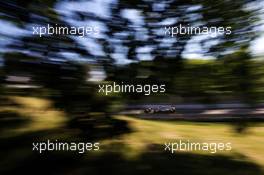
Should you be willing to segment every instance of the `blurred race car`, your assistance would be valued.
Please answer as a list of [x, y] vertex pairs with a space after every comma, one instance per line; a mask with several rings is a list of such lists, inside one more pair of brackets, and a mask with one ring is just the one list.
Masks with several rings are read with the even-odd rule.
[[152, 108], [154, 107], [149, 107], [144, 110], [145, 113], [175, 113], [176, 112], [176, 108], [174, 107], [168, 106], [170, 107], [165, 106], [167, 107], [160, 107]]

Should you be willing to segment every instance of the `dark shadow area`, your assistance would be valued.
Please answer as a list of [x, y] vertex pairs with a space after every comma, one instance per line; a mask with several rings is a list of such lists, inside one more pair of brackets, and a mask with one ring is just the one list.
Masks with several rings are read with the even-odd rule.
[[69, 121], [67, 127], [70, 129], [78, 129], [80, 132], [79, 137], [82, 138], [90, 140], [112, 138], [119, 135], [132, 132], [131, 128], [129, 128], [128, 123], [127, 121], [117, 119], [103, 115], [104, 116], [99, 116], [95, 117], [93, 116], [81, 117], [75, 118]]
[[8, 98], [4, 95], [0, 94], [0, 107], [21, 107], [21, 105], [12, 100]]
[[[72, 171], [72, 168], [78, 167], [87, 161], [83, 157], [87, 154], [79, 154], [78, 151], [55, 151], [53, 152], [45, 151], [41, 154], [35, 151], [32, 151], [33, 147], [33, 143], [42, 142], [47, 142], [48, 139], [52, 142], [56, 142], [71, 143], [71, 142], [80, 143], [96, 142], [96, 140], [100, 139], [113, 138], [124, 133], [130, 131], [123, 121], [119, 120], [114, 120], [110, 119], [107, 127], [102, 128], [98, 128], [99, 124], [95, 122], [93, 126], [89, 124], [86, 127], [85, 122], [81, 122], [81, 124], [77, 124], [76, 128], [67, 127], [35, 132], [22, 134], [15, 136], [0, 138], [0, 174], [15, 174], [19, 173], [34, 174], [67, 174]], [[93, 161], [93, 158], [90, 157], [88, 152], [89, 161]], [[102, 124], [106, 124], [105, 120]]]
[[[47, 139], [56, 140], [53, 138], [60, 139], [71, 142], [72, 141], [81, 141], [85, 142], [113, 138], [119, 136], [123, 134], [131, 133], [132, 129], [128, 125], [127, 121], [112, 118], [108, 117], [90, 117], [92, 118], [85, 117], [82, 118], [75, 118], [67, 122], [65, 126], [54, 128], [56, 129], [50, 129], [39, 131], [32, 132], [28, 134], [26, 133], [22, 133], [17, 136], [3, 136], [0, 139], [1, 144], [0, 147], [2, 150], [19, 147], [20, 146], [30, 146], [33, 142], [38, 141], [46, 141]], [[1, 128], [0, 131], [4, 131], [7, 129], [20, 129], [27, 126], [25, 125], [31, 120], [27, 120], [21, 117], [16, 113], [2, 113], [3, 117], [0, 118], [0, 124]]]
[[9, 111], [4, 111], [0, 112], [0, 131], [4, 131], [6, 129], [13, 129], [19, 127], [25, 126], [26, 124], [30, 122], [30, 120], [25, 118], [25, 117], [22, 116], [17, 113]]

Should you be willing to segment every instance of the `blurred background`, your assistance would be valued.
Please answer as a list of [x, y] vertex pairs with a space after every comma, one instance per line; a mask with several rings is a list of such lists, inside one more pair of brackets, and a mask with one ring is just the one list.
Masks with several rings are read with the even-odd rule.
[[[166, 0], [162, 1], [152, 0], [74, 0], [6, 0], [0, 2], [0, 155], [0, 174], [105, 174], [155, 174], [218, 175], [222, 174], [243, 175], [264, 175], [264, 33], [264, 0]], [[214, 154], [200, 151], [180, 152], [172, 155], [164, 152], [163, 145], [166, 141], [188, 140], [195, 142], [232, 142], [232, 151]], [[32, 151], [32, 142], [47, 141], [47, 139], [65, 142], [101, 142], [100, 152], [88, 152], [82, 155], [76, 152], [56, 151], [39, 154]], [[166, 84], [166, 93], [155, 93], [148, 96], [138, 93], [112, 93], [108, 96], [98, 93], [98, 85], [112, 82], [134, 84]], [[97, 35], [89, 35], [82, 37], [75, 35], [46, 35], [41, 37], [33, 34], [33, 27], [47, 26], [47, 24], [53, 25], [81, 27], [85, 26], [98, 27], [101, 32]], [[232, 35], [217, 35], [213, 37], [203, 34], [176, 35], [172, 37], [164, 35], [164, 27], [181, 25], [201, 27], [231, 27]], [[143, 114], [144, 107], [176, 106], [176, 114]]]

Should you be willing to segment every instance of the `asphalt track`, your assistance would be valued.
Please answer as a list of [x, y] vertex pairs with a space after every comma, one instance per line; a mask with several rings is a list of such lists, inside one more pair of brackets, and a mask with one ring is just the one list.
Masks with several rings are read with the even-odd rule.
[[[133, 105], [128, 105], [125, 110], [119, 113], [120, 114], [128, 115], [144, 119], [161, 120], [175, 120], [198, 121], [213, 121], [217, 122], [234, 121], [249, 121], [256, 122], [260, 121], [264, 122], [264, 104], [259, 104], [255, 107], [251, 107], [247, 105], [239, 103], [231, 103], [229, 104], [213, 104], [208, 105], [200, 104], [183, 104], [179, 105], [165, 104], [155, 104]], [[177, 108], [175, 113], [152, 113], [148, 114], [144, 112], [144, 109], [148, 107], [154, 108], [165, 107], [173, 107]]]

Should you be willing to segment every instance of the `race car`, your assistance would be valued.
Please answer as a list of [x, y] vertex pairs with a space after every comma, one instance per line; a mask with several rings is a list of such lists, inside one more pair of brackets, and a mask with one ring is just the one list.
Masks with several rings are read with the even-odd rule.
[[162, 107], [149, 107], [144, 110], [145, 113], [174, 113], [176, 112], [176, 108], [175, 107], [167, 106], [169, 107], [165, 106], [164, 106]]

